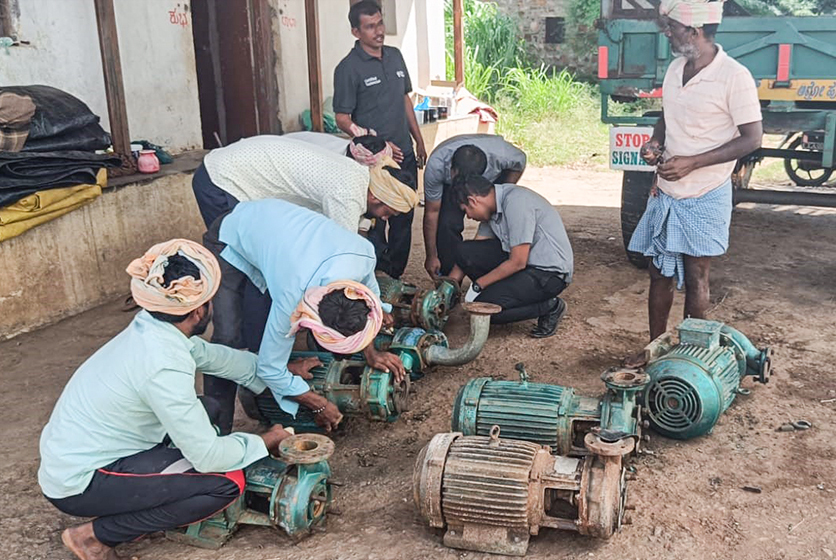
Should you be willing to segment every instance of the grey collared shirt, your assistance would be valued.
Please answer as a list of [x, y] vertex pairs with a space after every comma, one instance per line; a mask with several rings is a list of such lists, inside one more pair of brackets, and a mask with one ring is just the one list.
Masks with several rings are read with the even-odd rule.
[[335, 69], [333, 107], [335, 113], [350, 114], [354, 122], [361, 127], [374, 129], [378, 136], [394, 143], [406, 154], [413, 154], [413, 148], [408, 127], [404, 96], [412, 91], [410, 77], [401, 53], [397, 48], [383, 45], [382, 58], [372, 56], [365, 52], [357, 40], [354, 47]]
[[512, 247], [524, 244], [531, 244], [527, 265], [543, 270], [565, 273], [565, 283], [571, 283], [573, 274], [573, 251], [561, 218], [557, 210], [542, 196], [527, 188], [511, 184], [496, 185], [497, 212], [488, 221], [480, 224], [479, 235], [496, 237], [500, 240], [503, 250], [510, 253]]
[[526, 164], [526, 156], [524, 152], [498, 135], [488, 134], [467, 134], [452, 137], [439, 144], [429, 156], [424, 173], [424, 187], [425, 199], [430, 201], [441, 200], [444, 187], [451, 184], [450, 174], [452, 157], [457, 149], [465, 145], [471, 144], [481, 149], [487, 157], [487, 165], [482, 177], [494, 183], [504, 170], [524, 171]]

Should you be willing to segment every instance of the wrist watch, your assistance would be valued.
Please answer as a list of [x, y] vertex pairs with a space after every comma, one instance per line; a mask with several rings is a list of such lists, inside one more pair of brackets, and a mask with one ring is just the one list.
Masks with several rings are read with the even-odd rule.
[[471, 284], [471, 288], [472, 288], [474, 292], [479, 293], [482, 291], [482, 287], [476, 282], [474, 282]]

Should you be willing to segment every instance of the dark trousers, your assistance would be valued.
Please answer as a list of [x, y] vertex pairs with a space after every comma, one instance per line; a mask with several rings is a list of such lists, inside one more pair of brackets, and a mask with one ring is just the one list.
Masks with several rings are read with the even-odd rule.
[[[204, 235], [203, 244], [217, 258], [221, 271], [221, 282], [213, 301], [214, 315], [211, 342], [221, 344], [238, 349], [246, 348], [257, 352], [272, 302], [268, 293], [263, 294], [256, 288], [245, 274], [227, 262], [220, 254], [226, 246], [219, 239], [219, 230], [227, 212], [217, 217]], [[222, 435], [230, 433], [233, 425], [237, 384], [229, 380], [204, 374], [203, 379], [204, 394], [216, 400], [219, 407], [219, 412], [217, 425]]]
[[203, 164], [201, 164], [195, 172], [193, 176], [192, 183], [193, 190], [198, 207], [205, 224], [208, 229], [219, 216], [233, 209], [239, 201], [234, 197], [213, 183], [210, 178]]
[[[566, 287], [563, 273], [546, 271], [532, 267], [531, 266], [485, 288], [475, 300], [479, 302], [493, 303], [502, 306], [502, 311], [491, 318], [491, 323], [498, 324], [516, 322], [545, 315], [553, 309], [556, 303], [556, 298]], [[509, 258], [509, 254], [503, 250], [500, 241], [495, 239], [467, 241], [461, 243], [457, 263], [466, 275], [473, 281], [488, 273]]]
[[442, 275], [448, 275], [454, 266], [463, 240], [462, 235], [464, 227], [464, 213], [459, 206], [453, 199], [452, 189], [446, 184], [443, 190], [438, 220], [438, 227], [436, 239], [438, 256], [441, 264], [440, 271]]
[[[395, 216], [388, 220], [388, 240], [386, 233], [387, 221], [378, 219], [368, 233], [368, 239], [374, 245], [377, 259], [376, 269], [384, 272], [393, 278], [400, 278], [406, 268], [412, 243], [412, 224], [414, 216], [414, 210], [408, 213]], [[402, 169], [412, 175], [409, 185], [413, 190], [417, 190], [417, 161], [412, 150], [404, 155], [404, 160], [400, 165]]]
[[[243, 470], [226, 473], [197, 473], [183, 457], [181, 452], [163, 442], [150, 449], [118, 460], [97, 470], [85, 491], [77, 495], [59, 499], [46, 498], [61, 511], [77, 517], [94, 517], [93, 528], [96, 538], [104, 544], [111, 547], [124, 542], [128, 542], [150, 533], [172, 529], [193, 523], [211, 516], [229, 506], [243, 491], [245, 482]], [[211, 418], [218, 412], [210, 407], [211, 399], [205, 399], [204, 403]]]

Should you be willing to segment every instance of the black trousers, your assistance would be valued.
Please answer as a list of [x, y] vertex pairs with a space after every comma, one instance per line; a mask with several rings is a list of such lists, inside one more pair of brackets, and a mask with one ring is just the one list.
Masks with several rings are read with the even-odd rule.
[[[498, 324], [515, 322], [539, 317], [550, 312], [556, 303], [556, 298], [566, 287], [563, 274], [529, 267], [485, 288], [475, 300], [479, 302], [493, 303], [502, 306], [503, 310], [491, 318], [491, 323]], [[470, 279], [474, 281], [494, 269], [509, 258], [509, 253], [503, 251], [500, 241], [496, 238], [488, 240], [477, 240], [461, 242], [457, 264]]]
[[[388, 240], [386, 233], [387, 221], [377, 219], [368, 233], [368, 239], [374, 245], [377, 259], [376, 269], [384, 272], [393, 278], [400, 278], [406, 267], [409, 257], [412, 241], [412, 224], [415, 210], [388, 219]], [[404, 155], [404, 160], [400, 165], [402, 169], [412, 175], [409, 185], [413, 190], [417, 190], [417, 161], [414, 154], [412, 150]]]
[[[128, 542], [150, 533], [172, 529], [193, 523], [212, 516], [230, 505], [243, 492], [245, 481], [243, 470], [226, 473], [197, 473], [179, 450], [163, 442], [152, 448], [118, 460], [97, 470], [85, 491], [77, 495], [59, 499], [46, 498], [60, 511], [78, 517], [94, 517], [93, 528], [96, 538], [104, 544], [111, 547], [124, 542]], [[210, 399], [202, 399], [211, 419], [215, 419], [217, 411]]]
[[438, 256], [441, 264], [440, 271], [442, 275], [448, 275], [456, 263], [460, 247], [463, 240], [462, 235], [464, 227], [464, 213], [452, 198], [452, 188], [444, 184], [438, 220], [438, 228], [436, 238]]
[[216, 185], [212, 182], [204, 165], [202, 163], [195, 172], [192, 179], [192, 184], [193, 190], [198, 207], [205, 224], [208, 229], [219, 216], [233, 209], [239, 201], [234, 197]]
[[[213, 299], [214, 315], [211, 342], [221, 344], [238, 349], [247, 349], [258, 352], [272, 301], [268, 293], [261, 293], [245, 274], [227, 262], [220, 254], [226, 245], [219, 240], [219, 230], [227, 212], [217, 217], [204, 235], [203, 244], [217, 258], [222, 274], [220, 286]], [[238, 385], [230, 380], [204, 374], [203, 379], [204, 394], [217, 402], [219, 409], [217, 425], [221, 434], [225, 435], [231, 433], [234, 417], [235, 401]]]

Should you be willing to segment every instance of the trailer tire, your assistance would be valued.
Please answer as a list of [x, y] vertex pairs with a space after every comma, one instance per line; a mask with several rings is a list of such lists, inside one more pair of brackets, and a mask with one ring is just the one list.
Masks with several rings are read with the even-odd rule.
[[648, 267], [649, 259], [640, 253], [629, 251], [628, 247], [633, 233], [639, 222], [645, 210], [654, 175], [652, 172], [623, 171], [621, 207], [621, 227], [624, 246], [629, 262], [638, 268], [643, 269]]
[[[790, 179], [798, 186], [818, 187], [824, 185], [830, 178], [834, 169], [819, 168], [822, 176], [814, 177], [810, 170], [806, 170], [807, 176], [806, 178], [799, 173], [802, 164], [800, 160], [791, 158], [784, 160], [784, 165], [785, 171]], [[800, 134], [791, 143], [787, 148], [789, 150], [802, 150], [802, 138]], [[793, 161], [797, 164], [798, 168], [795, 167]]]

